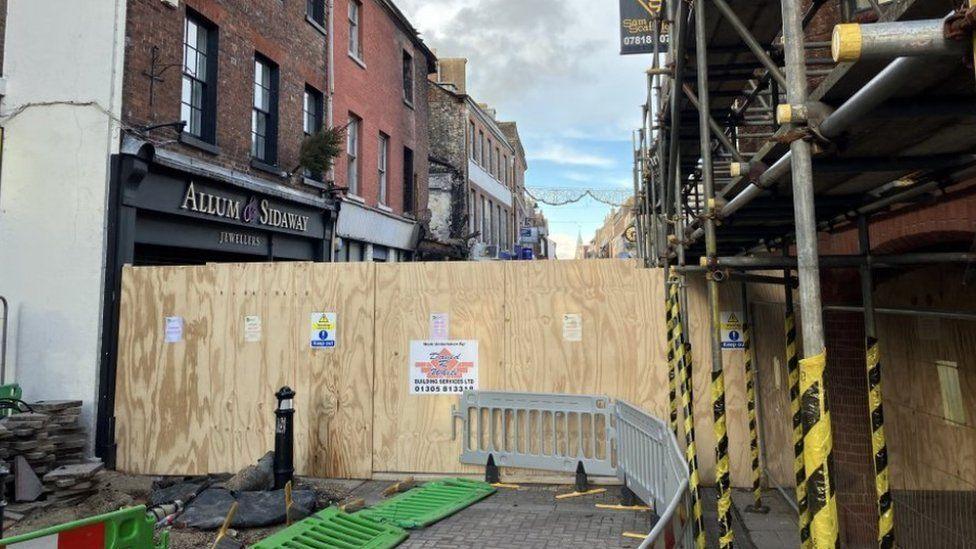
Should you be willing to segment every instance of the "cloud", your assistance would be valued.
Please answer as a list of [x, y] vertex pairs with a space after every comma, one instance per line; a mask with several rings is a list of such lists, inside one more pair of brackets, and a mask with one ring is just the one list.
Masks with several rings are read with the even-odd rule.
[[554, 143], [550, 143], [538, 148], [530, 149], [527, 153], [528, 161], [544, 161], [562, 165], [573, 166], [581, 166], [603, 168], [611, 167], [616, 164], [612, 158], [601, 156], [591, 153], [584, 152], [564, 144]]
[[561, 260], [568, 259], [574, 259], [576, 250], [577, 241], [578, 237], [564, 233], [551, 233], [549, 237], [556, 245], [556, 252], [557, 258]]

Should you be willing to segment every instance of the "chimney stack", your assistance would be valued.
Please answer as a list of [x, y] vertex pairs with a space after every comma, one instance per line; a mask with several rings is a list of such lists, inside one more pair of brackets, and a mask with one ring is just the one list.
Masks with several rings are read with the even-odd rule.
[[442, 58], [438, 60], [439, 83], [453, 86], [457, 93], [462, 94], [466, 94], [466, 69], [467, 59], [463, 58]]

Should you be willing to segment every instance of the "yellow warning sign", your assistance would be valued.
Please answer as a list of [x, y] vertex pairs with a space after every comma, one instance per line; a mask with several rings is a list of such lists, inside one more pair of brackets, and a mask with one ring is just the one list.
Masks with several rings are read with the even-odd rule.
[[722, 349], [744, 349], [744, 340], [743, 336], [744, 326], [742, 321], [743, 315], [740, 311], [723, 311], [721, 318]]

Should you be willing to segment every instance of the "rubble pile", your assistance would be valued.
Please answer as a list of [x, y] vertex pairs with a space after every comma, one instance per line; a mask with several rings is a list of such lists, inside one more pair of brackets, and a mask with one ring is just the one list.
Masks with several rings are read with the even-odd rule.
[[49, 439], [53, 444], [54, 448], [55, 463], [59, 465], [83, 464], [85, 457], [84, 453], [87, 437], [85, 430], [78, 424], [82, 406], [82, 401], [42, 401], [30, 404], [34, 411], [48, 416], [49, 420], [46, 431]]
[[76, 505], [98, 491], [96, 475], [103, 467], [101, 461], [89, 462], [85, 459], [85, 448], [88, 438], [86, 431], [79, 423], [82, 401], [65, 401], [30, 402], [18, 412], [0, 418], [0, 465], [6, 465], [8, 472], [7, 481], [13, 489], [1, 487], [14, 496], [7, 510], [9, 518], [16, 520], [37, 509], [54, 505], [61, 506]]
[[104, 468], [102, 462], [89, 462], [91, 463], [74, 464], [61, 466], [43, 476], [44, 491], [47, 495], [47, 500], [58, 504], [71, 505], [78, 503], [95, 493], [97, 487], [95, 475]]
[[4, 426], [13, 435], [6, 445], [10, 454], [8, 461], [15, 456], [22, 456], [34, 471], [38, 475], [46, 473], [54, 468], [55, 458], [55, 446], [49, 435], [48, 428], [50, 422], [48, 415], [35, 412], [26, 412], [9, 416], [0, 420], [0, 425]]

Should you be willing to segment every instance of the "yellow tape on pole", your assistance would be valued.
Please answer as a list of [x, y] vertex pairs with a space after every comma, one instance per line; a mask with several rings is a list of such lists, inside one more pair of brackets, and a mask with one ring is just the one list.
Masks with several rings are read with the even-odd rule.
[[804, 435], [804, 464], [807, 477], [807, 499], [811, 520], [810, 534], [816, 549], [835, 548], [838, 542], [838, 528], [835, 489], [830, 471], [830, 464], [832, 449], [832, 437], [830, 415], [827, 405], [824, 373], [826, 366], [826, 351], [801, 360], [800, 388], [802, 393], [802, 403]]
[[726, 415], [724, 373], [720, 370], [713, 371], [711, 389], [713, 401], [714, 428], [716, 439], [716, 483], [718, 491], [718, 499], [717, 506], [719, 525], [719, 546], [723, 548], [732, 547], [734, 538], [730, 517], [732, 504], [731, 497], [730, 472], [728, 449], [729, 442], [728, 437]]
[[796, 346], [796, 330], [794, 310], [788, 307], [785, 318], [786, 334], [786, 347], [788, 371], [788, 378], [790, 385], [792, 427], [794, 450], [794, 477], [796, 485], [796, 493], [799, 512], [798, 518], [801, 549], [807, 549], [811, 547], [810, 530], [810, 516], [807, 501], [806, 478], [804, 460], [803, 426], [800, 403], [800, 380], [799, 363]]
[[751, 326], [746, 322], [743, 326], [743, 339], [745, 358], [745, 365], [747, 408], [750, 437], [750, 447], [754, 501], [752, 510], [756, 512], [765, 512], [762, 503], [760, 457], [756, 405], [755, 376], [753, 365], [753, 351], [751, 343]]
[[670, 292], [666, 304], [666, 320], [668, 335], [668, 351], [667, 356], [669, 369], [668, 373], [670, 414], [670, 424], [672, 432], [678, 437], [679, 436], [678, 425], [678, 402], [677, 379], [677, 367], [675, 359], [675, 319], [673, 307], [673, 299]]
[[880, 549], [889, 549], [894, 547], [894, 513], [890, 490], [887, 446], [884, 428], [884, 418], [881, 382], [882, 375], [879, 343], [876, 338], [870, 337], [866, 341], [869, 397], [869, 405], [872, 433], [872, 448], [874, 457], [877, 503], [879, 516], [878, 531], [878, 541]]
[[694, 425], [693, 402], [693, 389], [691, 377], [691, 370], [690, 347], [685, 340], [681, 321], [680, 302], [678, 295], [678, 284], [676, 280], [670, 291], [674, 322], [675, 344], [675, 359], [680, 380], [682, 402], [684, 417], [684, 428], [686, 444], [686, 456], [689, 472], [689, 487], [692, 503], [693, 534], [695, 541], [696, 548], [705, 549], [706, 543], [700, 494], [700, 476], [697, 459], [697, 451]]

